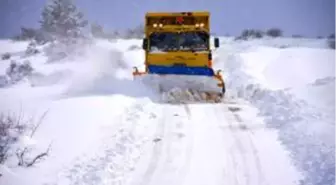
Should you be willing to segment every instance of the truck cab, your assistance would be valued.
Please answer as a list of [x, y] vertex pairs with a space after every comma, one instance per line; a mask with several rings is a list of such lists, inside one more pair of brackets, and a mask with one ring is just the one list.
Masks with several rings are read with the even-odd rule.
[[[134, 76], [139, 76], [145, 74], [150, 75], [173, 76], [171, 80], [175, 77], [186, 77], [186, 79], [197, 79], [203, 84], [199, 84], [199, 86], [204, 86], [204, 84], [214, 85], [224, 91], [224, 83], [219, 71], [215, 72], [212, 67], [212, 57], [210, 29], [210, 12], [150, 12], [146, 14], [145, 21], [145, 38], [143, 39], [142, 48], [145, 54], [145, 71], [140, 73], [136, 67], [133, 73]], [[220, 44], [218, 38], [214, 38], [213, 42], [215, 48], [218, 48]], [[182, 78], [174, 78], [178, 80]]]
[[[143, 40], [143, 48], [145, 52], [145, 63], [147, 72], [157, 74], [206, 75], [213, 76], [214, 74], [212, 67], [212, 53], [210, 47], [209, 12], [182, 12], [180, 13], [147, 13], [146, 16], [145, 37]], [[219, 48], [219, 39], [214, 37], [214, 46]]]

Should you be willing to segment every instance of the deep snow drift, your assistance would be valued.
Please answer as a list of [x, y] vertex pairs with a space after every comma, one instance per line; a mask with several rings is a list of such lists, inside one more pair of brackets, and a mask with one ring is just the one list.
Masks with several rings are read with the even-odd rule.
[[[25, 119], [32, 117], [36, 120], [46, 111], [48, 111], [41, 126], [32, 139], [23, 137], [18, 146], [27, 145], [34, 149], [32, 155], [43, 151], [52, 142], [52, 149], [48, 157], [30, 168], [21, 168], [16, 166], [15, 156], [1, 167], [0, 183], [11, 185], [21, 184], [28, 181], [32, 184], [177, 184], [191, 185], [200, 184], [295, 184], [335, 184], [334, 103], [335, 84], [334, 63], [335, 57], [334, 50], [323, 48], [324, 40], [282, 39], [265, 39], [249, 41], [235, 41], [231, 38], [223, 38], [222, 47], [214, 52], [215, 67], [223, 70], [223, 74], [227, 82], [228, 92], [228, 104], [212, 105], [192, 105], [174, 106], [158, 103], [160, 96], [143, 85], [132, 81], [131, 72], [133, 66], [142, 66], [144, 57], [141, 49], [141, 40], [119, 40], [111, 42], [103, 40], [96, 40], [87, 47], [81, 48], [76, 56], [50, 61], [50, 56], [43, 53], [32, 56], [23, 56], [27, 43], [14, 43], [2, 40], [0, 48], [10, 48], [10, 52], [14, 52], [12, 59], [21, 62], [29, 60], [35, 70], [32, 75], [15, 84], [0, 89], [1, 113], [23, 111]], [[0, 61], [0, 75], [5, 74], [10, 60]]]
[[278, 48], [279, 44], [269, 45], [273, 47], [243, 44], [235, 44], [228, 49], [223, 49], [218, 51], [218, 55], [227, 51], [225, 58], [218, 57], [218, 61], [223, 61], [222, 65], [226, 74], [229, 85], [229, 89], [234, 92], [237, 96], [249, 101], [259, 109], [260, 115], [264, 117], [269, 127], [276, 128], [279, 130], [279, 138], [292, 153], [293, 159], [297, 164], [306, 174], [305, 184], [335, 184], [335, 178], [335, 70], [335, 54], [334, 50], [324, 48], [298, 47], [291, 47], [291, 42], [287, 43], [288, 48]]

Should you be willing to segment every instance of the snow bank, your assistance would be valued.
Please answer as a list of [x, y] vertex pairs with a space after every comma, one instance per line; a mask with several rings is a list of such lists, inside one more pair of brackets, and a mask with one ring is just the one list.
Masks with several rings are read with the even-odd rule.
[[246, 40], [238, 40], [234, 42], [239, 43], [248, 46], [255, 46], [253, 47], [260, 46], [264, 46], [276, 48], [298, 48], [296, 47], [303, 48], [313, 48], [317, 49], [320, 48], [325, 49], [329, 48], [327, 43], [327, 39], [323, 38], [322, 39], [306, 38], [299, 38], [281, 37], [275, 38], [265, 37], [261, 39], [251, 39], [244, 41]]
[[298, 48], [279, 49], [266, 47], [258, 47], [253, 50], [245, 52], [240, 55], [245, 63], [246, 73], [256, 78], [270, 89], [282, 89], [300, 86], [305, 84], [314, 82], [316, 79], [323, 78], [327, 76], [334, 76], [335, 68], [335, 55], [332, 50], [322, 49]]
[[[305, 184], [311, 183], [317, 185], [334, 184], [335, 180], [335, 144], [334, 139], [335, 133], [334, 112], [325, 112], [314, 105], [314, 101], [320, 103], [324, 101], [317, 101], [325, 98], [325, 106], [332, 110], [334, 109], [334, 103], [328, 100], [334, 100], [334, 82], [335, 78], [334, 69], [334, 62], [335, 56], [333, 50], [299, 48], [283, 49], [277, 49], [265, 47], [249, 47], [236, 45], [238, 46], [231, 50], [221, 58], [219, 53], [220, 61], [225, 62], [223, 66], [229, 91], [229, 94], [248, 100], [259, 109], [260, 115], [264, 117], [269, 126], [279, 130], [279, 138], [287, 147], [292, 153], [293, 158], [295, 162], [306, 174]], [[318, 83], [319, 79], [324, 79], [322, 83]], [[310, 89], [312, 93], [303, 93]], [[316, 83], [321, 85], [310, 85]], [[308, 99], [313, 101], [305, 101]]]

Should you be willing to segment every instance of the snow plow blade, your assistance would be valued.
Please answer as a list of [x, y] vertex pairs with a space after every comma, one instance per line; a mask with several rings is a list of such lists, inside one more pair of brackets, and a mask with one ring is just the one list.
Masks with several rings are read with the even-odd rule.
[[221, 102], [224, 96], [225, 92], [225, 87], [224, 82], [218, 70], [218, 72], [212, 76], [210, 75], [197, 75], [175, 74], [156, 74], [144, 72], [139, 72], [136, 67], [133, 76], [135, 81], [138, 81], [161, 93], [163, 101], [169, 103], [217, 103]]

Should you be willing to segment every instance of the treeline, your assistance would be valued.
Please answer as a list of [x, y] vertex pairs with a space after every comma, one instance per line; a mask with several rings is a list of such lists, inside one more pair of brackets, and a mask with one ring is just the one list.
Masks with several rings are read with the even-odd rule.
[[[88, 20], [86, 20], [84, 15], [76, 6], [72, 0], [50, 0], [47, 5], [45, 5], [41, 14], [41, 20], [39, 20], [39, 27], [35, 28], [21, 27], [21, 31], [19, 35], [14, 37], [15, 40], [34, 40], [38, 43], [45, 43], [50, 41], [61, 40], [71, 40], [80, 38], [84, 38], [90, 36], [101, 38], [136, 38], [143, 37], [143, 27], [144, 26], [140, 25], [132, 29], [129, 29], [123, 32], [119, 31], [107, 31], [100, 25], [96, 23], [90, 24]], [[87, 30], [89, 30], [89, 35], [87, 31]]]

